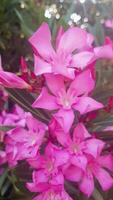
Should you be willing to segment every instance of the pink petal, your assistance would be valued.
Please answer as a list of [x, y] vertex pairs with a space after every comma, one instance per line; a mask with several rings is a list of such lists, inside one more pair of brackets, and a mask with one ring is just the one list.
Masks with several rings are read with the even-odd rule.
[[42, 24], [39, 28], [29, 39], [29, 41], [31, 44], [37, 55], [38, 52], [39, 54], [42, 58], [43, 58], [47, 60], [51, 58], [50, 57], [54, 54], [53, 46], [52, 48], [51, 41], [51, 35], [48, 24], [46, 23], [42, 23]]
[[79, 111], [81, 113], [79, 114], [84, 114], [94, 110], [97, 110], [103, 108], [103, 104], [98, 102], [90, 97], [81, 97], [78, 102], [74, 105], [74, 109]]
[[100, 156], [98, 159], [98, 161], [101, 166], [110, 170], [113, 172], [113, 155], [103, 155], [105, 156]]
[[[22, 141], [22, 142], [26, 141], [26, 139], [28, 136], [28, 131], [21, 127], [17, 127], [13, 129], [9, 131], [8, 130], [8, 135], [6, 135], [15, 141], [18, 142]], [[7, 136], [6, 139], [7, 141]]]
[[100, 155], [101, 152], [104, 147], [105, 143], [102, 141], [98, 139], [93, 139], [95, 138], [91, 139], [90, 139], [85, 142], [86, 147], [85, 152], [85, 153], [90, 154], [96, 158], [99, 154]]
[[94, 48], [94, 51], [96, 59], [101, 58], [108, 58], [112, 59], [113, 57], [113, 50], [111, 46], [112, 45], [102, 45], [104, 46]]
[[48, 93], [47, 89], [45, 88], [43, 88], [42, 91], [38, 97], [35, 101], [32, 106], [36, 108], [41, 108], [51, 110], [58, 109], [58, 107], [56, 103], [56, 98]]
[[74, 68], [70, 68], [66, 66], [65, 67], [65, 63], [62, 63], [62, 57], [58, 59], [60, 59], [60, 62], [59, 60], [57, 61], [56, 62], [53, 67], [52, 70], [54, 74], [60, 74], [64, 76], [65, 77], [69, 78], [70, 79], [74, 79], [75, 77], [75, 69]]
[[46, 75], [45, 76], [47, 85], [51, 92], [52, 92], [56, 97], [58, 93], [61, 89], [65, 89], [64, 82], [64, 81], [63, 77], [59, 75], [48, 74]]
[[38, 192], [38, 189], [36, 184], [32, 183], [26, 183], [26, 187], [30, 190], [28, 191], [34, 192]]
[[82, 70], [86, 67], [91, 63], [94, 61], [94, 53], [86, 51], [78, 53], [73, 56], [72, 63], [73, 67], [78, 68], [76, 69], [81, 69]]
[[113, 179], [106, 170], [103, 169], [99, 167], [96, 167], [93, 171], [93, 172], [95, 176], [99, 182], [103, 190], [107, 190], [111, 187], [113, 186]]
[[56, 49], [57, 49], [61, 38], [64, 32], [64, 30], [62, 26], [60, 26], [57, 33], [56, 40]]
[[68, 169], [65, 170], [64, 174], [66, 179], [68, 179], [68, 180], [77, 182], [81, 180], [80, 179], [82, 178], [83, 171], [79, 168], [75, 166], [71, 165]]
[[79, 28], [73, 27], [71, 28], [69, 28], [62, 36], [59, 43], [58, 49], [61, 50], [68, 52], [66, 53], [70, 53], [72, 52], [76, 49], [80, 49], [86, 45], [87, 35], [85, 31]]
[[51, 65], [45, 61], [43, 60], [38, 56], [34, 54], [34, 73], [37, 75], [39, 75], [47, 73], [51, 73], [52, 72], [51, 67]]
[[89, 197], [92, 193], [94, 189], [94, 182], [92, 174], [84, 174], [82, 181], [79, 186], [80, 190]]
[[56, 159], [55, 165], [58, 167], [59, 166], [61, 166], [65, 164], [69, 161], [69, 153], [64, 150], [59, 150], [61, 151], [55, 151], [55, 155]]
[[58, 174], [54, 176], [50, 182], [52, 185], [60, 185], [64, 184], [64, 177], [62, 173], [63, 172], [58, 172], [60, 173], [56, 173]]
[[67, 131], [68, 133], [72, 125], [74, 119], [74, 115], [72, 110], [64, 110], [62, 109], [60, 110], [55, 114], [53, 115], [54, 117], [58, 122], [64, 131], [65, 132], [67, 133]]
[[0, 150], [0, 165], [6, 162], [7, 162], [6, 152], [2, 150]]
[[63, 145], [64, 147], [67, 143], [67, 134], [63, 132], [65, 131], [61, 128], [61, 127], [59, 123], [53, 118], [52, 119], [49, 125], [49, 129], [50, 137], [51, 135], [53, 139], [54, 138], [56, 137], [59, 143]]
[[89, 69], [81, 73], [77, 76], [76, 75], [75, 79], [71, 84], [69, 89], [71, 90], [75, 90], [76, 95], [80, 95], [89, 93], [90, 92], [94, 89], [95, 83], [95, 82], [92, 77], [91, 72]]
[[87, 36], [87, 45], [90, 47], [92, 47], [92, 43], [93, 43], [95, 38], [94, 37], [92, 34], [88, 33]]
[[78, 123], [78, 124], [74, 130], [73, 137], [73, 141], [75, 142], [79, 139], [81, 141], [82, 141], [86, 138], [92, 137], [91, 136], [88, 132], [84, 125], [82, 124], [84, 123]]
[[3, 87], [14, 88], [24, 89], [25, 88], [29, 89], [32, 87], [28, 84], [22, 79], [13, 73], [9, 72], [6, 72], [1, 70], [0, 73], [0, 85], [5, 86]]
[[44, 123], [43, 123], [39, 121], [31, 115], [27, 115], [26, 118], [26, 122], [28, 129], [32, 131], [33, 132], [37, 132], [38, 135], [38, 133], [41, 134], [49, 129], [48, 128]]
[[86, 156], [82, 155], [74, 155], [76, 156], [72, 156], [71, 162], [74, 166], [78, 167], [83, 170], [86, 170], [87, 162]]

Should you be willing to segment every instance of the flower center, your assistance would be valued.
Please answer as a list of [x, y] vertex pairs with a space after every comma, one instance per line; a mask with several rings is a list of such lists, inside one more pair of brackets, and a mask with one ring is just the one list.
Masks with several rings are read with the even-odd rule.
[[75, 143], [73, 143], [70, 148], [71, 152], [72, 153], [77, 154], [75, 153], [79, 152], [80, 148], [78, 147], [80, 146]]
[[62, 106], [63, 106], [64, 109], [71, 109], [71, 106], [78, 101], [78, 97], [76, 96], [74, 91], [72, 91], [68, 90], [67, 92], [63, 89], [62, 88], [60, 92], [58, 92], [57, 99], [57, 103]]
[[46, 165], [48, 172], [49, 172], [53, 171], [54, 167], [53, 162], [52, 164], [51, 160], [47, 162], [47, 167]]
[[58, 196], [56, 193], [52, 192], [50, 192], [48, 196], [49, 196], [48, 200], [60, 200], [59, 194]]

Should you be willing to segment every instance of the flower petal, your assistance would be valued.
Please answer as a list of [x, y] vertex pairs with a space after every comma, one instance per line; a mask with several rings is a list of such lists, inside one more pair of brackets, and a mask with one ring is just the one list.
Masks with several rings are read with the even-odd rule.
[[57, 167], [65, 164], [69, 161], [69, 153], [68, 152], [64, 150], [59, 150], [61, 151], [56, 150], [55, 153], [56, 160], [55, 164]]
[[68, 169], [65, 170], [64, 174], [66, 179], [68, 179], [68, 180], [77, 182], [81, 180], [80, 179], [82, 178], [83, 171], [79, 168], [75, 166], [71, 165]]
[[63, 77], [59, 75], [58, 75], [49, 74], [45, 75], [47, 85], [51, 92], [56, 96], [58, 92], [62, 89], [65, 89], [64, 82], [64, 81]]
[[113, 173], [113, 155], [109, 154], [111, 155], [107, 155], [101, 156], [98, 158], [98, 162], [99, 162], [102, 167], [103, 165], [103, 167], [108, 169], [112, 171]]
[[6, 72], [1, 70], [0, 73], [0, 85], [5, 86], [3, 87], [14, 88], [24, 89], [25, 88], [29, 89], [32, 87], [28, 84], [22, 79], [13, 73], [9, 72]]
[[75, 77], [75, 79], [71, 84], [69, 89], [71, 90], [75, 90], [76, 95], [80, 95], [89, 93], [90, 92], [94, 89], [95, 83], [95, 82], [92, 77], [91, 72], [89, 69], [87, 70], [86, 70], [78, 75], [78, 76]]
[[75, 110], [77, 110], [81, 113], [79, 114], [84, 114], [94, 110], [97, 110], [103, 108], [103, 104], [98, 102], [90, 97], [81, 97], [77, 103], [73, 106]]
[[99, 154], [100, 155], [101, 152], [105, 144], [104, 142], [98, 139], [92, 138], [94, 139], [90, 139], [85, 142], [86, 148], [84, 151], [86, 152], [84, 153], [90, 154], [96, 158]]
[[51, 35], [48, 24], [44, 22], [39, 28], [29, 39], [29, 41], [35, 51], [35, 53], [40, 55], [43, 58], [47, 60], [50, 59], [51, 55], [54, 54], [54, 50], [51, 44]]
[[113, 57], [113, 50], [111, 45], [102, 45], [104, 46], [94, 48], [94, 51], [96, 59], [101, 58], [108, 58], [112, 59]]
[[65, 52], [70, 53], [72, 52], [76, 49], [80, 49], [86, 45], [87, 39], [87, 35], [85, 31], [79, 28], [73, 27], [71, 28], [69, 28], [62, 36], [59, 43], [58, 48], [60, 50], [67, 51]]
[[91, 136], [88, 132], [84, 125], [82, 124], [84, 123], [78, 123], [75, 129], [74, 130], [73, 137], [73, 141], [76, 142], [76, 140], [80, 139], [78, 140], [81, 141], [82, 141], [86, 138], [92, 137]]
[[62, 26], [60, 26], [57, 33], [56, 40], [56, 49], [57, 49], [61, 38], [64, 32], [64, 30]]
[[64, 110], [63, 109], [59, 110], [56, 114], [53, 115], [54, 117], [58, 122], [64, 131], [65, 133], [69, 132], [70, 129], [74, 119], [74, 115], [72, 110]]
[[86, 67], [91, 63], [94, 61], [94, 53], [86, 51], [82, 52], [81, 52], [74, 55], [72, 61], [72, 65], [74, 68], [81, 69], [82, 70]]
[[93, 171], [93, 172], [95, 176], [99, 182], [103, 190], [107, 190], [111, 187], [113, 186], [113, 179], [106, 170], [103, 169], [99, 167], [96, 167]]
[[78, 167], [83, 170], [86, 170], [87, 160], [86, 156], [82, 155], [74, 155], [76, 156], [72, 156], [71, 162], [74, 166]]
[[58, 107], [56, 103], [56, 98], [48, 93], [47, 89], [45, 88], [43, 88], [41, 93], [32, 105], [33, 107], [37, 108], [41, 108], [51, 110], [58, 109]]
[[39, 75], [47, 73], [51, 73], [51, 65], [43, 60], [38, 56], [37, 57], [34, 53], [34, 71], [35, 75]]
[[87, 174], [89, 175], [85, 174], [84, 174], [83, 178], [79, 186], [80, 190], [89, 197], [92, 193], [94, 189], [94, 182], [92, 174]]

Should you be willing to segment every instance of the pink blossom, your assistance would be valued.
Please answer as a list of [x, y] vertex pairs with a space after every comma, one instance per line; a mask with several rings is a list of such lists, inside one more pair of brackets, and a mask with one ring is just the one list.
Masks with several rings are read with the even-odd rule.
[[[40, 200], [44, 198], [48, 200], [52, 200], [52, 198], [57, 198], [59, 200], [66, 198], [67, 200], [71, 200], [71, 199], [65, 191], [64, 188], [64, 179], [63, 175], [59, 170], [59, 172], [55, 174], [47, 173], [48, 172], [41, 169], [38, 171], [34, 171], [33, 174], [33, 182], [31, 183], [27, 183], [26, 185], [28, 189], [32, 192], [37, 192], [42, 193], [33, 199], [34, 200]], [[48, 162], [49, 165], [48, 165], [50, 169], [50, 165]]]
[[[35, 74], [38, 75], [46, 73], [62, 74], [63, 76], [68, 77], [72, 79], [75, 77], [74, 70], [75, 72], [75, 68], [81, 68], [81, 69], [85, 67], [92, 62], [93, 62], [94, 53], [90, 51], [84, 50], [85, 49], [86, 49], [92, 45], [93, 39], [90, 34], [81, 29], [76, 27], [72, 27], [67, 30], [64, 34], [62, 29], [61, 28], [56, 39], [56, 53], [52, 46], [51, 41], [51, 34], [47, 23], [43, 23], [39, 28], [33, 35], [29, 40], [34, 50], [34, 60]], [[72, 54], [75, 50], [79, 53], [76, 54]], [[46, 32], [46, 36], [45, 38], [45, 34]]]
[[8, 162], [10, 166], [15, 166], [17, 163], [17, 161], [29, 158], [35, 157], [39, 149], [41, 144], [42, 144], [45, 133], [45, 132], [47, 129], [46, 125], [45, 125], [37, 120], [31, 116], [28, 116], [26, 120], [27, 128], [29, 130], [25, 130], [27, 129], [21, 127], [17, 127], [7, 132], [7, 134], [5, 137], [5, 141], [7, 157], [8, 157]]
[[75, 80], [71, 82], [70, 86], [67, 89], [65, 85], [64, 86], [64, 82], [63, 78], [58, 75], [54, 76], [55, 75], [46, 75], [46, 79], [47, 85], [52, 94], [53, 95], [50, 94], [46, 88], [46, 87], [43, 88], [41, 93], [33, 104], [33, 107], [46, 109], [51, 110], [58, 110], [58, 112], [54, 114], [55, 119], [59, 122], [61, 126], [65, 131], [66, 132], [68, 132], [73, 122], [74, 118], [74, 110], [76, 110], [80, 112], [80, 114], [84, 114], [88, 112], [102, 108], [103, 106], [102, 104], [96, 101], [92, 98], [87, 95], [93, 90], [94, 86], [94, 81], [91, 75], [91, 74], [90, 70], [86, 70], [78, 75], [79, 76], [76, 76]]
[[14, 105], [13, 109], [9, 112], [4, 111], [1, 113], [0, 120], [0, 125], [9, 126], [18, 126], [16, 125], [20, 126], [25, 127], [26, 123], [26, 118], [28, 115], [32, 115], [30, 113], [26, 113], [22, 108], [17, 105]]
[[70, 156], [69, 158], [69, 154], [66, 150], [56, 146], [51, 143], [49, 143], [46, 147], [44, 155], [40, 155], [39, 157], [39, 155], [34, 158], [28, 159], [29, 164], [34, 168], [37, 169], [42, 169], [44, 172], [45, 173], [49, 175], [50, 174], [57, 174], [59, 173], [58, 169], [62, 169], [60, 168], [67, 163], [68, 163]]
[[97, 156], [97, 158], [96, 158], [89, 156], [87, 167], [86, 171], [83, 173], [81, 181], [79, 186], [81, 191], [87, 195], [88, 196], [90, 196], [92, 193], [94, 189], [94, 177], [96, 178], [104, 191], [108, 190], [109, 188], [113, 186], [113, 179], [106, 170], [107, 169], [113, 171], [113, 157], [110, 155], [104, 156]]
[[[104, 145], [104, 143], [100, 140], [91, 137], [91, 136], [86, 129], [82, 123], [79, 123], [74, 130], [73, 137], [73, 139], [68, 135], [62, 133], [65, 138], [66, 136], [66, 140], [64, 140], [64, 142], [63, 146], [66, 148], [70, 155], [70, 164], [71, 164], [82, 169], [83, 170], [85, 170], [87, 165], [87, 155], [92, 155], [93, 157], [97, 157], [101, 151]], [[63, 141], [61, 139], [61, 145]], [[58, 139], [60, 139], [59, 137]], [[60, 143], [60, 140], [59, 141]]]

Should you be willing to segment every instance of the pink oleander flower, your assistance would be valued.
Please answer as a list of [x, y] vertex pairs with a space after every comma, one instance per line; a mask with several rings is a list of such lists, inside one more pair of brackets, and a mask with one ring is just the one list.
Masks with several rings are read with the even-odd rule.
[[9, 112], [4, 111], [1, 113], [0, 120], [0, 125], [9, 126], [20, 126], [25, 127], [26, 123], [26, 118], [29, 114], [30, 116], [30, 113], [25, 112], [22, 108], [17, 105], [14, 105], [13, 109]]
[[74, 110], [76, 110], [80, 112], [80, 114], [84, 114], [89, 112], [95, 110], [102, 108], [103, 106], [102, 104], [96, 101], [92, 98], [87, 96], [94, 88], [94, 81], [91, 74], [90, 70], [89, 69], [85, 71], [76, 76], [75, 80], [71, 82], [67, 89], [65, 84], [64, 86], [64, 80], [61, 76], [57, 75], [56, 76], [52, 75], [46, 75], [46, 82], [51, 94], [50, 94], [46, 88], [46, 87], [43, 88], [41, 93], [33, 104], [33, 107], [46, 109], [51, 110], [59, 110], [54, 114], [54, 118], [58, 121], [65, 132], [68, 132], [73, 122], [74, 118]]
[[[69, 165], [73, 165], [80, 168], [80, 169], [85, 170], [87, 165], [87, 155], [91, 155], [96, 158], [97, 156], [101, 151], [104, 145], [104, 142], [101, 141], [102, 140], [96, 139], [91, 137], [91, 135], [88, 132], [82, 123], [80, 123], [76, 126], [76, 128], [74, 129], [74, 132], [73, 132], [73, 138], [70, 137], [70, 135], [64, 133], [62, 133], [62, 137], [57, 137], [59, 139], [59, 143], [61, 143], [66, 149], [69, 152], [70, 158], [68, 163]], [[66, 138], [66, 139], [62, 140], [62, 137]], [[61, 138], [61, 142], [60, 142], [60, 138]]]
[[62, 173], [60, 172], [57, 174], [52, 175], [47, 173], [42, 170], [37, 170], [39, 171], [34, 171], [32, 176], [33, 182], [31, 183], [27, 183], [26, 185], [28, 189], [32, 192], [42, 192], [46, 191], [50, 188], [59, 187], [60, 185], [60, 187], [64, 185], [64, 178]]
[[50, 143], [46, 146], [44, 155], [36, 155], [36, 157], [29, 159], [28, 160], [29, 164], [34, 168], [36, 169], [40, 169], [44, 171], [43, 172], [49, 175], [52, 175], [60, 173], [59, 172], [59, 168], [61, 171], [62, 166], [66, 164], [67, 163], [68, 163], [70, 156], [69, 158], [69, 153], [64, 149], [63, 149], [60, 147], [58, 147], [49, 142]]
[[37, 192], [41, 193], [36, 197], [32, 199], [35, 200], [43, 200], [41, 199], [50, 200], [54, 199], [61, 200], [72, 200], [66, 192], [65, 193], [64, 186], [64, 178], [61, 172], [58, 173], [60, 174], [50, 175], [49, 175], [42, 170], [38, 170], [40, 171], [34, 171], [33, 174], [33, 183], [27, 183], [26, 185], [28, 189], [32, 192]]
[[29, 158], [35, 157], [36, 156], [41, 144], [42, 144], [45, 133], [45, 132], [47, 129], [46, 125], [41, 122], [40, 122], [31, 116], [28, 116], [26, 119], [26, 123], [27, 129], [20, 127], [19, 126], [7, 132], [6, 137], [5, 135], [5, 140], [6, 152], [8, 159], [9, 166], [13, 167], [14, 166], [16, 165], [19, 160], [23, 160]]
[[[47, 74], [45, 73], [60, 74], [69, 78], [74, 79], [75, 75], [75, 71], [82, 70], [89, 65], [94, 63], [97, 59], [104, 58], [113, 58], [113, 51], [110, 45], [106, 45], [99, 47], [97, 47], [93, 48], [92, 44], [94, 40], [94, 36], [81, 29], [76, 27], [73, 27], [69, 28], [65, 33], [61, 27], [56, 38], [56, 52], [53, 48], [51, 42], [51, 34], [47, 23], [43, 23], [39, 28], [33, 35], [29, 40], [29, 41], [32, 46], [34, 50], [34, 70], [36, 75]], [[45, 38], [45, 34], [46, 32], [46, 36]], [[76, 50], [76, 55], [75, 53]]]
[[2, 67], [1, 58], [0, 59], [0, 85], [1, 85], [7, 88], [14, 88], [25, 89], [23, 88], [29, 89], [32, 87], [22, 79], [15, 74], [10, 72], [3, 71]]
[[[40, 27], [33, 35], [29, 40], [34, 50], [34, 60], [35, 74], [38, 75], [46, 73], [62, 74], [62, 75], [73, 79], [75, 76], [74, 72], [76, 67], [81, 68], [83, 68], [89, 64], [92, 60], [94, 56], [94, 53], [86, 50], [84, 50], [90, 48], [92, 45], [93, 40], [94, 40], [92, 35], [81, 29], [76, 27], [72, 27], [70, 28], [65, 32], [62, 30], [59, 31], [56, 40], [56, 52], [53, 48], [51, 42], [51, 34], [47, 23], [43, 23]], [[72, 53], [76, 50], [78, 53], [76, 54]], [[46, 36], [45, 38], [45, 34], [46, 32]]]
[[[82, 174], [82, 178], [80, 183], [79, 186], [80, 190], [84, 193], [89, 197], [92, 193], [94, 189], [94, 178], [96, 178], [104, 191], [105, 191], [109, 189], [113, 186], [113, 179], [110, 175], [107, 170], [111, 170], [113, 173], [113, 157], [110, 155], [98, 155], [97, 158], [95, 158], [91, 156], [89, 156], [88, 161], [87, 167], [85, 172]], [[74, 174], [74, 169], [73, 172]]]

